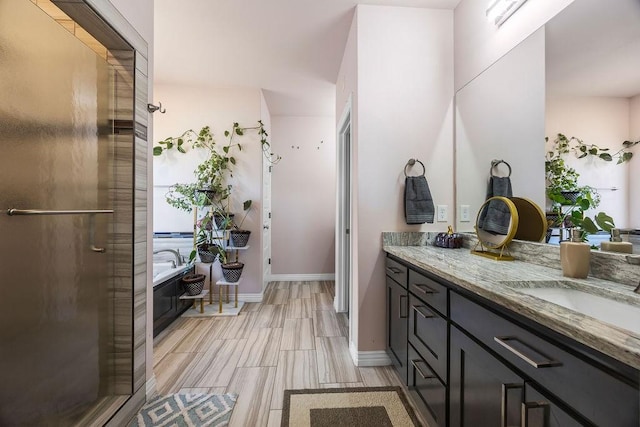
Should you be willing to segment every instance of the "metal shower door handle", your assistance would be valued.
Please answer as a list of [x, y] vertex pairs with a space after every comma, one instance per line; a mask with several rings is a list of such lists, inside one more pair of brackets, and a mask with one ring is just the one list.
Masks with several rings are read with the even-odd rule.
[[95, 246], [95, 214], [113, 214], [114, 210], [50, 210], [28, 209], [30, 210], [16, 209], [11, 208], [6, 211], [7, 215], [12, 216], [50, 215], [68, 215], [87, 214], [90, 216], [89, 223], [89, 244], [90, 248], [93, 252], [104, 253], [107, 249]]

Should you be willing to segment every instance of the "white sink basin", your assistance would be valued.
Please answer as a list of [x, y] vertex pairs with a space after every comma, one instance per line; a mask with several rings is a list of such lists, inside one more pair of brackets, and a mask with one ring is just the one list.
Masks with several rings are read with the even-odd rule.
[[597, 319], [603, 322], [608, 323], [633, 332], [640, 335], [640, 307], [624, 303], [575, 289], [559, 288], [520, 288], [516, 291], [536, 297]]

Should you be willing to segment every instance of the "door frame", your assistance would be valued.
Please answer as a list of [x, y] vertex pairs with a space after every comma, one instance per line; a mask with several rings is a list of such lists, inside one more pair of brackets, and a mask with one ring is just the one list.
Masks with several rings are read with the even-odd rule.
[[353, 260], [352, 253], [353, 243], [351, 239], [353, 235], [351, 228], [353, 221], [352, 215], [353, 211], [353, 190], [352, 168], [353, 164], [352, 129], [352, 100], [350, 95], [337, 126], [337, 189], [336, 194], [337, 198], [336, 205], [336, 252], [335, 256], [336, 274], [336, 283], [334, 305], [336, 312], [349, 312], [349, 327], [350, 333], [353, 316], [352, 291], [352, 282]]

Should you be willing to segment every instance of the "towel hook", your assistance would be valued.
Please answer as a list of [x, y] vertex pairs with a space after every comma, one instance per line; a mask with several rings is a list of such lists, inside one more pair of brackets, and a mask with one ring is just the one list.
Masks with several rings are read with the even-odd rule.
[[420, 164], [422, 166], [423, 170], [422, 174], [417, 176], [424, 176], [426, 172], [426, 169], [424, 165], [420, 160], [411, 158], [411, 160], [410, 158], [405, 166], [404, 171], [405, 178], [406, 176], [407, 178], [407, 167], [409, 167], [415, 165], [416, 162]]
[[166, 113], [166, 109], [163, 108], [161, 103], [160, 101], [158, 106], [157, 106], [151, 103], [148, 103], [147, 105], [147, 109], [149, 113], [153, 113], [157, 111], [158, 111], [162, 114]]
[[500, 160], [495, 159], [491, 161], [490, 175], [493, 177], [497, 177], [493, 173], [494, 168], [496, 168], [499, 164], [503, 163], [504, 164], [508, 167], [509, 172], [507, 177], [510, 177], [512, 172], [511, 166], [505, 161], [501, 159], [502, 160]]

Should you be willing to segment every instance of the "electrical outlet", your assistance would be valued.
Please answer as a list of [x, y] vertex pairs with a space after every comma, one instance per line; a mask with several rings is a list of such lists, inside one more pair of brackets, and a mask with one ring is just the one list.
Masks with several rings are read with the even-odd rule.
[[460, 221], [463, 222], [470, 222], [470, 206], [468, 205], [461, 205], [460, 208]]
[[438, 205], [437, 208], [437, 221], [440, 222], [447, 222], [448, 218], [448, 214], [447, 209], [448, 209], [447, 205]]

